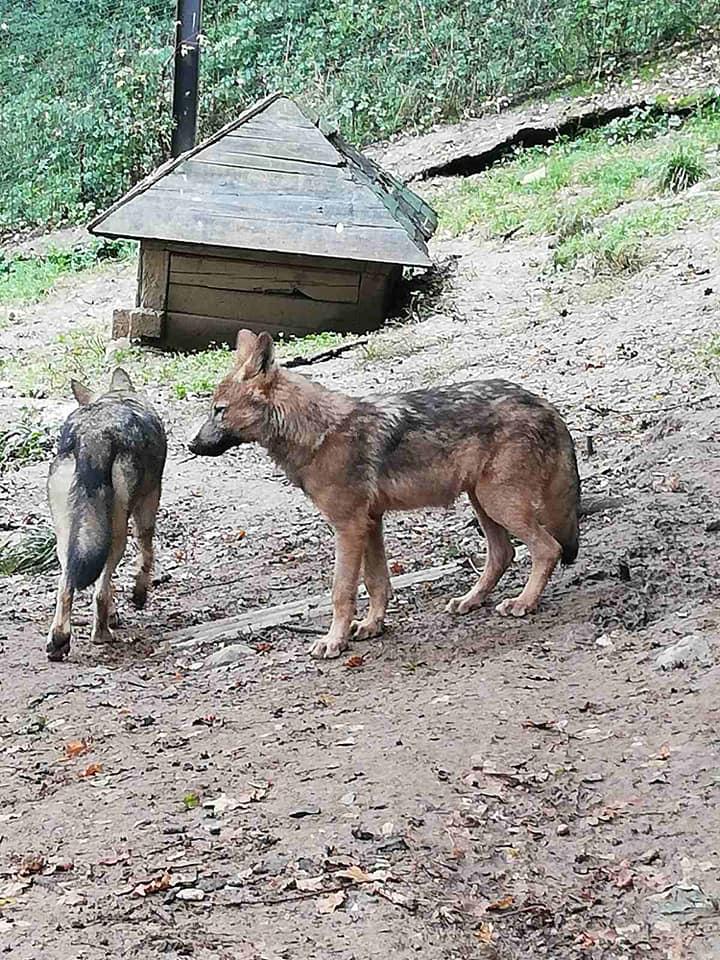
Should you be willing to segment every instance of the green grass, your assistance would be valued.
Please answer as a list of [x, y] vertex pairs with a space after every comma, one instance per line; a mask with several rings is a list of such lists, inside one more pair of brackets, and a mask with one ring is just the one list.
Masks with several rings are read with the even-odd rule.
[[643, 241], [648, 238], [666, 234], [681, 226], [693, 215], [694, 209], [691, 204], [680, 207], [666, 208], [651, 206], [630, 212], [623, 216], [603, 224], [598, 228], [576, 233], [561, 241], [554, 250], [553, 263], [557, 268], [570, 268], [583, 259], [596, 273], [611, 272], [633, 272], [644, 266]]
[[47, 294], [61, 277], [89, 270], [108, 260], [128, 260], [136, 255], [136, 243], [122, 241], [115, 242], [96, 241], [88, 245], [67, 251], [53, 250], [43, 257], [29, 257], [3, 258], [0, 254], [0, 304], [12, 304], [37, 301]]
[[[150, 385], [168, 390], [175, 399], [209, 396], [232, 365], [232, 351], [225, 345], [193, 353], [167, 353], [132, 345], [108, 352], [108, 339], [102, 327], [87, 327], [59, 335], [43, 349], [36, 349], [17, 356], [0, 359], [0, 378], [10, 382], [13, 395], [32, 397], [70, 397], [70, 379], [76, 378], [94, 387], [103, 387], [115, 366], [122, 365], [138, 387]], [[301, 338], [277, 341], [277, 354], [280, 361], [299, 356], [309, 356], [343, 343], [347, 338], [340, 334], [328, 332]]]
[[686, 189], [697, 183], [707, 175], [708, 169], [703, 157], [698, 150], [681, 143], [665, 160], [660, 175], [660, 184], [662, 189], [676, 193]]
[[0, 544], [0, 576], [4, 577], [20, 574], [34, 574], [47, 572], [57, 567], [58, 563], [56, 552], [56, 538], [52, 528], [44, 525], [36, 528], [14, 543], [7, 541]]
[[[589, 132], [576, 139], [560, 141], [548, 147], [524, 150], [502, 165], [463, 181], [435, 200], [442, 231], [455, 235], [472, 228], [491, 238], [515, 232], [528, 235], [559, 234], [562, 248], [555, 261], [560, 266], [569, 266], [578, 259], [569, 253], [598, 241], [587, 230], [594, 220], [631, 201], [659, 196], [671, 183], [695, 182], [708, 171], [702, 158], [705, 151], [716, 149], [720, 143], [720, 105], [715, 101], [699, 108], [679, 129], [668, 123], [658, 129], [659, 118], [651, 110], [632, 118], [632, 123]], [[598, 249], [617, 250], [625, 246], [629, 262], [633, 260], [628, 243], [633, 226], [656, 233], [673, 228], [675, 216], [658, 215], [654, 224], [631, 223], [625, 231], [620, 227], [604, 228]]]
[[49, 430], [37, 422], [30, 412], [26, 412], [19, 421], [0, 428], [0, 475], [14, 469], [47, 459], [53, 447], [54, 439]]

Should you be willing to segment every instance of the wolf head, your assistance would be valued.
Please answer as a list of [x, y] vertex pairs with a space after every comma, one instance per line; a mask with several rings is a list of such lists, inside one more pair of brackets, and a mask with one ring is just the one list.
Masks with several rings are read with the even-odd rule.
[[74, 396], [80, 406], [88, 405], [103, 396], [107, 396], [113, 394], [120, 394], [135, 393], [135, 389], [129, 376], [124, 369], [117, 367], [113, 373], [108, 391], [104, 394], [91, 391], [86, 385], [75, 379], [71, 380], [71, 388]]
[[234, 446], [262, 439], [272, 405], [271, 396], [278, 374], [272, 338], [266, 333], [255, 334], [248, 330], [241, 330], [238, 334], [233, 369], [214, 391], [211, 413], [189, 445], [190, 453], [207, 456], [218, 456]]

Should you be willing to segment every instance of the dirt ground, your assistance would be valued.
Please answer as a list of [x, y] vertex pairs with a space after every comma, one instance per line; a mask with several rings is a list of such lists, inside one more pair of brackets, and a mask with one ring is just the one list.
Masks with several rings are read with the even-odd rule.
[[[585, 496], [618, 498], [620, 503], [584, 518], [579, 560], [553, 578], [539, 613], [522, 622], [502, 620], [489, 607], [460, 620], [442, 611], [447, 597], [465, 589], [484, 551], [468, 506], [388, 518], [388, 552], [394, 571], [412, 571], [467, 557], [462, 574], [398, 592], [384, 638], [353, 645], [353, 659], [317, 663], [306, 652], [323, 617], [234, 639], [231, 664], [213, 667], [217, 644], [174, 644], [173, 631], [320, 591], [330, 585], [332, 533], [257, 449], [238, 450], [217, 461], [189, 460], [183, 443], [205, 404], [156, 398], [172, 429], [159, 531], [157, 585], [145, 613], [129, 609], [130, 553], [118, 579], [122, 625], [112, 648], [89, 644], [89, 595], [76, 604], [74, 647], [69, 663], [47, 663], [43, 644], [53, 605], [54, 576], [10, 578], [1, 585], [0, 945], [14, 960], [179, 957], [237, 960], [407, 958], [720, 958], [720, 834], [718, 760], [720, 454], [718, 386], [703, 366], [699, 350], [718, 326], [720, 224], [689, 227], [658, 245], [653, 263], [631, 278], [606, 280], [547, 272], [547, 242], [438, 241], [435, 257], [457, 258], [449, 288], [420, 321], [383, 334], [371, 359], [357, 352], [311, 369], [322, 383], [358, 394], [485, 377], [507, 376], [545, 395], [563, 411], [577, 442]], [[104, 316], [132, 290], [133, 267], [63, 288], [0, 334], [3, 350], [40, 342], [54, 329]], [[47, 515], [43, 490], [47, 464], [22, 469], [0, 488], [0, 517], [6, 525]], [[687, 637], [691, 653], [677, 669], [660, 670], [657, 655]], [[528, 568], [522, 560], [499, 586], [497, 599], [517, 589]]]

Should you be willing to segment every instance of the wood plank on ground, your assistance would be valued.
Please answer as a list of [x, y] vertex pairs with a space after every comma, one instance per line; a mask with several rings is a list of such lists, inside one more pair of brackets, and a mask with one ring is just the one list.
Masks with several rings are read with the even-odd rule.
[[[254, 632], [288, 623], [298, 617], [304, 618], [330, 612], [331, 606], [331, 592], [323, 592], [298, 600], [253, 610], [237, 616], [220, 619], [207, 624], [184, 628], [165, 637], [172, 645], [182, 649], [192, 648], [203, 643], [232, 639], [241, 634]], [[390, 578], [395, 591], [421, 584], [436, 581], [455, 574], [464, 569], [464, 564], [458, 561], [405, 574]], [[364, 587], [359, 592], [360, 597], [367, 597]]]

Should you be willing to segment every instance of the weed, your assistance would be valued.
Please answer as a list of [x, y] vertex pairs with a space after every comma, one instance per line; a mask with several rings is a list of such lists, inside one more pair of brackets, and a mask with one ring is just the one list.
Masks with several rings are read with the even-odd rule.
[[684, 144], [680, 144], [663, 162], [660, 175], [660, 186], [662, 190], [678, 193], [686, 189], [703, 179], [707, 174], [707, 167], [701, 154], [695, 149]]
[[17, 542], [7, 541], [0, 545], [0, 576], [10, 576], [18, 574], [37, 574], [49, 571], [58, 566], [55, 533], [51, 527], [45, 525], [35, 528]]
[[36, 462], [45, 460], [52, 449], [54, 441], [52, 436], [48, 430], [37, 422], [30, 414], [26, 413], [20, 420], [0, 429], [0, 474]]
[[89, 245], [64, 251], [52, 250], [43, 257], [25, 257], [5, 258], [0, 254], [0, 304], [37, 301], [50, 291], [59, 278], [67, 274], [89, 270], [101, 263], [110, 260], [127, 260], [136, 255], [136, 243], [124, 241], [95, 241]]

